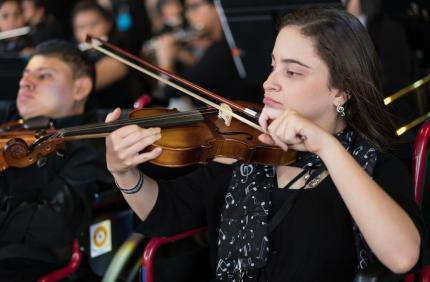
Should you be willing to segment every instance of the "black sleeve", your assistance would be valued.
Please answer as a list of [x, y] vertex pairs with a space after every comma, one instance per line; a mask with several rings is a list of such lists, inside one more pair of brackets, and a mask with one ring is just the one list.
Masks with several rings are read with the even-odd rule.
[[421, 236], [421, 245], [420, 260], [417, 265], [417, 267], [424, 266], [428, 261], [428, 232], [424, 222], [422, 214], [414, 198], [414, 193], [411, 176], [409, 172], [401, 161], [392, 156], [385, 155], [381, 155], [375, 167], [374, 176], [375, 181], [405, 210], [415, 224]]
[[138, 229], [146, 235], [150, 236], [171, 235], [188, 230], [208, 225], [207, 219], [208, 215], [207, 208], [212, 206], [222, 192], [231, 177], [232, 166], [215, 163], [210, 163], [185, 176], [169, 181], [158, 181], [159, 187], [159, 192], [156, 204], [146, 219]]

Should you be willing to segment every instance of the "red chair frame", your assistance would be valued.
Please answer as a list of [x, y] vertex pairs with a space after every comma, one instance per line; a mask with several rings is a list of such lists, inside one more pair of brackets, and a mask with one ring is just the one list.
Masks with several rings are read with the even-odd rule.
[[415, 196], [416, 202], [420, 205], [422, 201], [422, 188], [424, 180], [424, 170], [426, 163], [426, 157], [427, 147], [428, 141], [430, 137], [430, 121], [428, 121], [422, 125], [416, 137], [414, 147], [412, 166], [412, 172], [414, 184]]
[[38, 282], [52, 282], [59, 281], [66, 278], [77, 270], [82, 260], [83, 256], [82, 252], [80, 251], [79, 246], [78, 240], [74, 240], [72, 246], [72, 254], [68, 264], [65, 266], [59, 269], [47, 274], [42, 277], [38, 279]]
[[154, 282], [154, 266], [155, 254], [158, 249], [163, 245], [175, 242], [176, 241], [184, 239], [193, 235], [199, 234], [205, 232], [207, 229], [207, 227], [201, 227], [178, 234], [172, 236], [154, 237], [149, 241], [145, 248], [142, 258], [142, 274], [142, 281], [149, 282]]
[[[413, 179], [414, 191], [416, 203], [420, 206], [422, 202], [423, 190], [423, 186], [425, 179], [426, 156], [427, 152], [428, 143], [430, 136], [430, 121], [426, 121], [420, 128], [420, 129], [416, 136], [414, 146], [412, 165], [412, 175]], [[430, 282], [430, 266], [427, 266], [420, 272], [418, 281], [423, 282]], [[405, 282], [410, 282], [414, 281], [415, 275], [409, 275], [405, 280]]]

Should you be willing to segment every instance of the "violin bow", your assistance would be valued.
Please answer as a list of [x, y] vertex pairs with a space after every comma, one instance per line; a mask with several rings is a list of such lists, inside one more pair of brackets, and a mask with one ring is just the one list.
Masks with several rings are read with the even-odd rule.
[[[92, 47], [100, 52], [117, 60], [139, 71], [188, 95], [204, 103], [217, 109], [222, 112], [231, 116], [256, 129], [262, 132], [265, 132], [260, 126], [237, 114], [231, 111], [229, 111], [215, 103], [159, 75], [150, 70], [152, 70], [161, 73], [189, 87], [214, 99], [221, 103], [223, 103], [257, 120], [259, 117], [259, 113], [251, 109], [244, 107], [208, 90], [170, 72], [154, 65], [102, 39], [88, 35], [87, 34], [86, 42], [92, 45]], [[149, 69], [144, 68], [119, 56], [100, 46], [104, 45], [114, 50], [122, 55], [143, 65]]]

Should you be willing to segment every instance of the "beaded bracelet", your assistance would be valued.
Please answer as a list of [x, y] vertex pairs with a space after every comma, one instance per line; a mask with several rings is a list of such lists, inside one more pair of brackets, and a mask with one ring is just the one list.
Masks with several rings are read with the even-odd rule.
[[114, 180], [117, 187], [122, 193], [129, 194], [133, 194], [138, 192], [143, 186], [144, 180], [144, 176], [142, 172], [140, 170], [139, 173], [139, 179], [137, 183], [134, 187], [126, 189], [120, 187], [116, 181], [117, 180]]

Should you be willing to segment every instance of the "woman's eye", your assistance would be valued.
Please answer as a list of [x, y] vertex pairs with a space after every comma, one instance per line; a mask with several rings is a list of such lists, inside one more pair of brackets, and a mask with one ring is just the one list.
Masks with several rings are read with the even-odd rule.
[[292, 77], [300, 75], [299, 74], [299, 73], [287, 70], [289, 71], [286, 72], [287, 76]]

